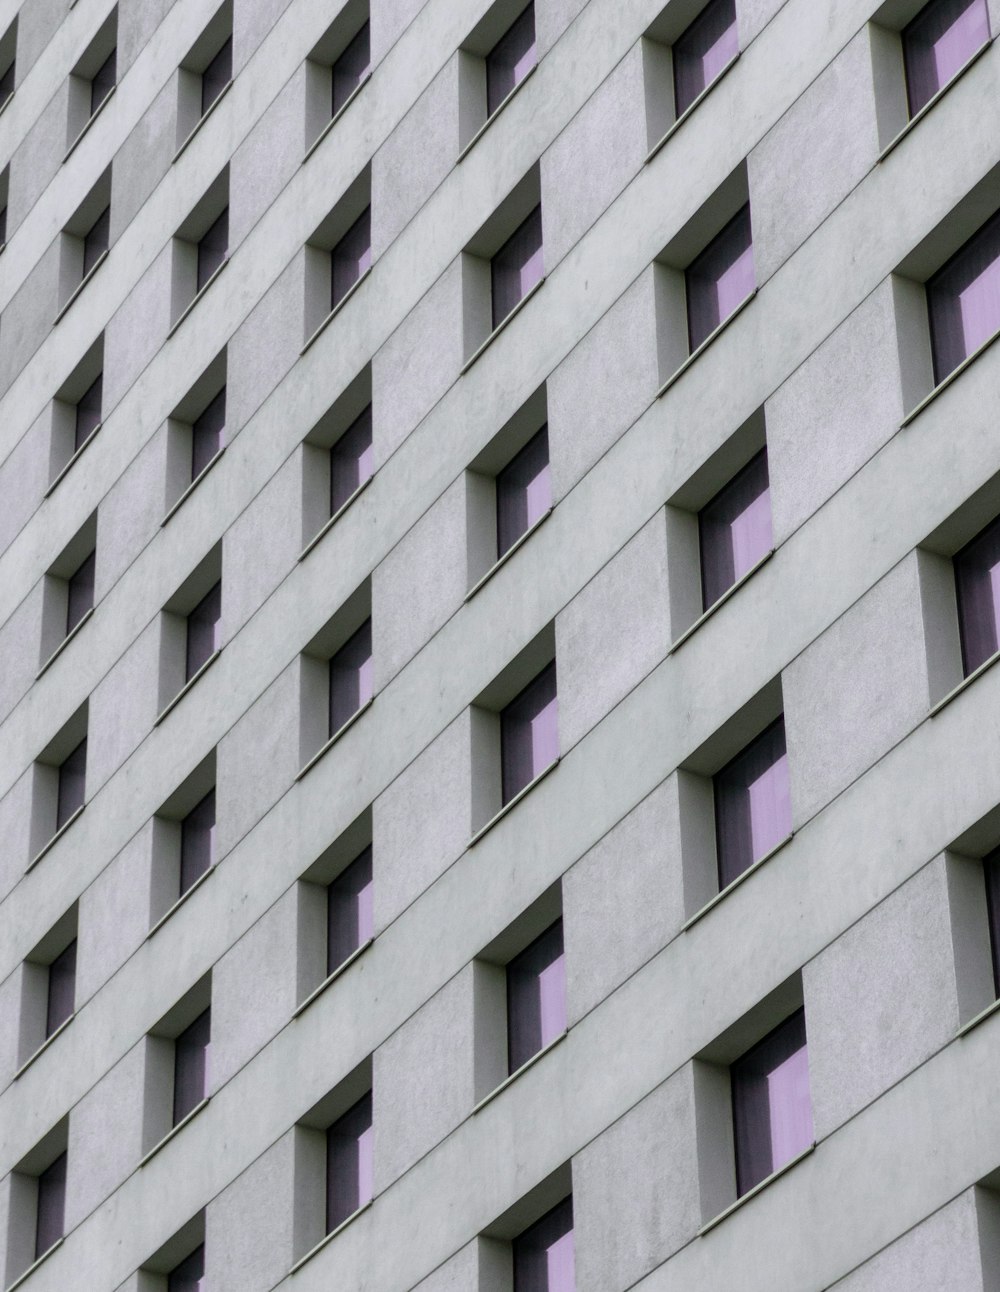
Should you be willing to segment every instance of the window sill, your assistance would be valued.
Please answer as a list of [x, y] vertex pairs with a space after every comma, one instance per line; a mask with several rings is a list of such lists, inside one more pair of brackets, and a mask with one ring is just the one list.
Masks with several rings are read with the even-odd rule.
[[354, 101], [371, 78], [372, 73], [368, 71], [338, 110], [325, 125], [315, 140], [308, 148], [303, 157], [303, 164], [311, 157]]
[[228, 255], [219, 265], [170, 327], [165, 339], [169, 340], [176, 332], [206, 294], [228, 265], [230, 259]]
[[715, 77], [674, 121], [663, 135], [652, 147], [646, 157], [644, 164], [648, 164], [661, 150], [715, 88], [738, 60], [740, 56], [739, 50], [719, 71]]
[[118, 85], [114, 85], [109, 90], [70, 145], [63, 159], [63, 165], [68, 160], [102, 112], [114, 93]]
[[554, 1048], [563, 1041], [568, 1034], [568, 1029], [563, 1031], [539, 1050], [527, 1060], [473, 1107], [471, 1114], [475, 1115], [495, 1099], [525, 1072], [537, 1063]]
[[963, 1037], [976, 1028], [979, 1024], [1000, 1011], [1000, 999], [997, 999], [961, 1026], [956, 1033], [956, 1039]]
[[997, 651], [982, 663], [941, 699], [930, 708], [928, 716], [933, 717], [939, 713], [984, 673], [988, 671], [1000, 658], [1000, 651]]
[[22, 1065], [14, 1073], [13, 1080], [17, 1081], [55, 1041], [75, 1018], [75, 1010], [54, 1030]]
[[51, 495], [101, 429], [102, 423], [98, 423], [80, 446], [72, 455], [47, 488], [43, 496], [47, 498]]
[[215, 865], [210, 865], [208, 869], [194, 881], [151, 927], [146, 935], [147, 942], [176, 912], [207, 880], [214, 873]]
[[323, 525], [319, 531], [305, 547], [297, 559], [301, 561], [319, 544], [336, 522], [353, 503], [356, 499], [368, 486], [374, 478], [374, 473], [362, 482]]
[[138, 1165], [140, 1169], [146, 1165], [196, 1117], [210, 1102], [211, 1095], [205, 1097], [197, 1104], [174, 1126], [140, 1160]]
[[772, 548], [755, 562], [747, 571], [712, 603], [673, 643], [668, 649], [667, 654], [672, 654], [676, 651], [709, 619], [774, 555], [776, 549]]
[[171, 711], [175, 708], [220, 656], [221, 648], [212, 653], [184, 685], [180, 690], [155, 719], [153, 724], [154, 728], [160, 725]]
[[698, 1230], [698, 1236], [702, 1237], [751, 1200], [757, 1196], [775, 1181], [790, 1171], [799, 1163], [815, 1151], [817, 1144], [813, 1143], [770, 1174]]
[[360, 945], [311, 992], [293, 1012], [292, 1017], [297, 1018], [317, 999], [326, 991], [328, 987], [344, 973], [372, 944], [374, 939], [370, 937]]
[[217, 97], [201, 117], [177, 149], [172, 159], [172, 164], [176, 163], [213, 113], [219, 104], [225, 98], [233, 83], [231, 79], [223, 88]]
[[788, 835], [743, 871], [704, 905], [682, 925], [681, 931], [685, 932], [696, 924], [734, 890], [743, 883], [789, 844], [796, 834], [792, 830]]
[[295, 776], [296, 781], [300, 780], [310, 771], [373, 704], [374, 696], [357, 709], [337, 730]]
[[36, 1270], [44, 1262], [63, 1244], [64, 1238], [60, 1237], [19, 1276], [7, 1286], [6, 1292], [12, 1292], [23, 1284]]
[[661, 386], [656, 394], [656, 398], [661, 398], [683, 375], [690, 367], [714, 342], [717, 338], [747, 307], [753, 300], [757, 294], [758, 289], [754, 288], [710, 334], [688, 356], [668, 379]]
[[42, 676], [75, 638], [93, 615], [95, 609], [91, 607], [81, 618], [74, 627], [64, 638], [52, 653], [40, 667], [35, 676], [36, 681]]
[[294, 1275], [318, 1253], [324, 1248], [342, 1231], [373, 1205], [373, 1200], [368, 1200], [343, 1220], [290, 1268], [289, 1276]]
[[208, 473], [217, 463], [225, 451], [227, 445], [223, 445], [204, 467], [197, 477], [188, 485], [177, 499], [171, 506], [161, 521], [161, 527], [165, 526], [181, 507], [196, 488], [204, 479]]
[[490, 346], [496, 338], [521, 311], [540, 289], [545, 281], [545, 274], [529, 289], [521, 299], [508, 313], [464, 363], [460, 369], [459, 376], [464, 375]]
[[306, 341], [300, 351], [300, 356], [304, 355], [356, 293], [371, 273], [371, 265], [365, 271], [345, 293]]
[[545, 778], [558, 766], [561, 758], [557, 757], [528, 783], [491, 818], [472, 835], [467, 846], [471, 848], [501, 820], [510, 812]]
[[972, 54], [967, 61], [906, 124], [882, 150], [877, 157], [877, 163], [881, 163], [935, 106], [940, 100], [990, 48], [994, 39], [991, 35], [978, 50]]
[[924, 409], [931, 403], [961, 375], [973, 363], [1000, 338], [1000, 330], [998, 330], [969, 355], [931, 390], [900, 423], [901, 430], [913, 422]]
[[458, 164], [466, 157], [480, 139], [494, 122], [507, 105], [527, 82], [538, 67], [537, 61], [525, 74], [523, 78], [513, 87], [461, 149], [456, 160]]
[[30, 873], [44, 857], [66, 833], [84, 811], [86, 803], [79, 806], [47, 842], [43, 846], [30, 862], [25, 870], [25, 874]]
[[473, 586], [465, 595], [464, 601], [468, 602], [513, 556], [529, 539], [552, 513], [553, 508], [549, 507], [507, 550]]
[[58, 324], [76, 301], [109, 255], [109, 250], [104, 250], [87, 273], [76, 287], [58, 312], [53, 322], [53, 326]]

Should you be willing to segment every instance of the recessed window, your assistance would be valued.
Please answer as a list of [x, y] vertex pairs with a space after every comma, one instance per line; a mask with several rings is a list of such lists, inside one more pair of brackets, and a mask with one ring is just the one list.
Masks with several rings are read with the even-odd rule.
[[185, 681], [189, 681], [219, 648], [221, 637], [221, 581], [218, 581], [187, 616], [187, 637]]
[[953, 558], [964, 675], [969, 675], [1000, 648], [1000, 519], [993, 521]]
[[996, 849], [983, 859], [983, 868], [986, 892], [987, 908], [995, 995], [1000, 998], [1000, 849]]
[[534, 3], [528, 5], [486, 56], [487, 106], [487, 115], [490, 116], [535, 65], [537, 61], [535, 30]]
[[492, 325], [496, 329], [524, 297], [541, 280], [543, 273], [542, 222], [540, 204], [531, 213], [491, 259]]
[[698, 513], [703, 607], [708, 609], [770, 550], [772, 545], [772, 527], [766, 450], [762, 450]]
[[369, 206], [343, 236], [331, 252], [331, 309], [335, 308], [353, 286], [371, 266], [371, 212]]
[[226, 416], [226, 387], [224, 386], [192, 424], [191, 480], [195, 480], [215, 457], [222, 447], [222, 439]]
[[67, 636], [94, 606], [95, 586], [96, 551], [92, 551], [84, 560], [67, 582], [67, 611], [66, 632]]
[[674, 86], [676, 117], [680, 116], [716, 78], [739, 52], [735, 0], [712, 0], [702, 12], [677, 40], [673, 47]]
[[15, 86], [16, 60], [12, 60], [0, 77], [0, 107], [6, 104], [13, 94]]
[[232, 80], [232, 39], [230, 35], [208, 63], [201, 75], [201, 115], [203, 116], [216, 101]]
[[360, 1208], [370, 1202], [373, 1196], [373, 1125], [372, 1096], [370, 1091], [326, 1130], [327, 1171], [326, 1190], [326, 1232], [330, 1232]]
[[374, 462], [372, 424], [372, 408], [369, 404], [356, 420], [334, 444], [330, 451], [330, 516], [336, 514], [344, 504], [373, 474]]
[[1000, 212], [987, 222], [926, 285], [929, 312], [935, 382], [940, 382], [982, 344], [1000, 330]]
[[64, 1234], [64, 1224], [67, 1166], [67, 1154], [63, 1151], [37, 1178], [37, 1192], [34, 1258], [39, 1260]]
[[909, 110], [911, 117], [919, 112], [989, 39], [990, 33], [986, 0], [931, 0], [902, 32]]
[[84, 805], [85, 794], [87, 739], [83, 738], [61, 764], [58, 770], [58, 784], [56, 826], [57, 831]]
[[755, 286], [750, 211], [747, 203], [686, 270], [689, 342], [690, 350], [694, 351], [751, 294]]
[[373, 696], [373, 672], [371, 620], [369, 618], [331, 658], [329, 664], [329, 735], [333, 735]]
[[733, 1064], [731, 1070], [737, 1181], [737, 1195], [741, 1196], [813, 1144], [813, 1123], [811, 1107], [804, 1012], [800, 1009]]
[[202, 1292], [205, 1269], [205, 1253], [204, 1244], [201, 1244], [167, 1275], [167, 1292]]
[[791, 812], [788, 767], [783, 719], [779, 718], [719, 772], [714, 777], [716, 834], [720, 889], [724, 888], [787, 837], [791, 830]]
[[109, 247], [110, 215], [110, 208], [108, 205], [98, 216], [84, 238], [83, 245], [82, 278], [86, 277]]
[[373, 937], [373, 880], [372, 849], [370, 845], [327, 887], [327, 974], [332, 973], [360, 947]]
[[569, 1196], [528, 1229], [513, 1240], [513, 1292], [576, 1292], [573, 1232], [573, 1203]]
[[563, 1033], [567, 1025], [565, 982], [565, 964], [562, 920], [554, 924], [507, 965], [508, 1072], [513, 1073], [533, 1056]]
[[78, 400], [75, 411], [74, 451], [78, 451], [102, 423], [103, 372], [97, 377]]
[[90, 100], [90, 110], [91, 116], [95, 113], [116, 86], [117, 50], [113, 49], [95, 73], [91, 81]]
[[8, 164], [0, 173], [0, 251], [6, 245], [7, 239], [9, 185], [9, 176], [10, 168]]
[[371, 65], [370, 52], [370, 24], [366, 21], [335, 62], [332, 69], [332, 115], [336, 115], [368, 74]]
[[554, 660], [517, 696], [503, 709], [500, 716], [502, 793], [502, 802], [506, 804], [558, 758], [558, 717], [556, 669]]
[[180, 839], [179, 896], [183, 895], [214, 863], [216, 824], [216, 795], [213, 787], [182, 820]]
[[211, 1012], [208, 1008], [176, 1037], [174, 1044], [174, 1075], [172, 1124], [176, 1126], [199, 1104], [206, 1098], [208, 1086], [208, 1063], [210, 1046]]
[[53, 1035], [73, 1014], [75, 1005], [77, 943], [75, 938], [49, 965], [47, 989], [45, 1039]]
[[501, 557], [551, 508], [552, 498], [547, 427], [543, 426], [496, 477], [497, 541], [497, 558]]
[[227, 207], [215, 220], [197, 243], [197, 268], [196, 291], [201, 291], [227, 258], [228, 248], [229, 215]]

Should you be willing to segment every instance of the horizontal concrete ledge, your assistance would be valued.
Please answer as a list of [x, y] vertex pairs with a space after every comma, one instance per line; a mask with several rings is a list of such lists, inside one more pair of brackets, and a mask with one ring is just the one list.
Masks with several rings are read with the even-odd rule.
[[337, 111], [325, 125], [317, 137], [305, 152], [302, 161], [302, 165], [311, 157], [354, 101], [371, 77], [370, 70], [362, 79]]
[[472, 835], [467, 846], [471, 848], [501, 820], [511, 811], [546, 777], [553, 771], [560, 761], [558, 756], [526, 785], [491, 818]]
[[987, 1019], [1000, 1011], [1000, 999], [997, 999], [961, 1026], [956, 1033], [956, 1039], [964, 1037]]
[[372, 267], [370, 265], [344, 294], [305, 342], [300, 351], [300, 356], [305, 354], [318, 338], [326, 329], [346, 305], [370, 275]]
[[460, 150], [456, 160], [459, 164], [468, 154], [495, 121], [506, 106], [529, 80], [534, 73], [538, 65], [536, 62], [525, 74], [523, 78], [515, 85]]
[[740, 50], [721, 68], [715, 77], [674, 121], [663, 135], [653, 146], [647, 155], [644, 164], [648, 164], [661, 150], [680, 128], [685, 123], [738, 60], [740, 56]]
[[75, 1018], [75, 1010], [53, 1031], [33, 1053], [14, 1073], [13, 1080], [17, 1081], [55, 1041]]
[[214, 872], [216, 866], [210, 865], [208, 869], [199, 876], [178, 898], [151, 927], [146, 935], [146, 940], [152, 937], [176, 912], [207, 880]]
[[12, 1292], [23, 1284], [38, 1268], [45, 1260], [63, 1244], [64, 1238], [60, 1237], [20, 1275], [11, 1283], [7, 1287], [7, 1292]]
[[709, 619], [773, 556], [776, 549], [772, 548], [760, 558], [685, 630], [668, 649], [668, 655], [676, 651]]
[[94, 607], [90, 607], [84, 614], [73, 628], [63, 639], [53, 652], [40, 667], [35, 676], [36, 681], [43, 675], [74, 639], [94, 614]]
[[221, 648], [212, 653], [154, 720], [153, 727], [158, 726], [181, 701], [204, 674], [215, 662], [221, 654]]
[[792, 831], [788, 835], [741, 873], [685, 922], [681, 928], [682, 933], [687, 931], [697, 923], [734, 890], [748, 879], [790, 843], [796, 833]]
[[25, 874], [30, 873], [63, 836], [84, 811], [86, 803], [79, 806], [47, 842], [43, 846], [30, 862], [25, 870]]
[[164, 340], [169, 340], [176, 332], [206, 294], [227, 266], [231, 258], [227, 254], [226, 258], [219, 265], [170, 327]]
[[513, 556], [528, 540], [552, 513], [553, 508], [549, 507], [504, 553], [472, 587], [465, 595], [464, 601], [468, 602]]
[[227, 446], [223, 445], [203, 468], [199, 475], [195, 477], [171, 506], [161, 521], [161, 527], [165, 526], [181, 507], [195, 489], [204, 479], [208, 473], [217, 463], [225, 452]]
[[109, 255], [109, 250], [104, 250], [59, 310], [53, 322], [53, 326], [58, 324], [76, 301]]
[[712, 332], [689, 355], [668, 379], [661, 385], [656, 394], [656, 398], [661, 398], [684, 374], [690, 367], [715, 341], [720, 334], [742, 313], [756, 296], [758, 289], [754, 288]]
[[1000, 330], [994, 333], [934, 387], [900, 423], [901, 429], [909, 425], [931, 403], [961, 375], [973, 363], [987, 350], [994, 344], [1000, 335]]
[[99, 423], [86, 438], [79, 448], [75, 450], [63, 467], [57, 474], [44, 493], [43, 497], [48, 498], [55, 490], [99, 432], [103, 423]]
[[372, 1206], [372, 1200], [368, 1200], [342, 1221], [291, 1267], [289, 1271], [289, 1276], [294, 1275], [320, 1251], [328, 1245], [335, 1237], [358, 1217]]
[[799, 1163], [815, 1151], [816, 1146], [814, 1142], [808, 1147], [762, 1180], [698, 1230], [698, 1237], [702, 1237], [759, 1194], [776, 1180], [790, 1171]]
[[139, 1160], [138, 1167], [141, 1169], [187, 1126], [210, 1102], [211, 1096], [207, 1095], [197, 1104], [174, 1126], [166, 1134], [162, 1139]]
[[344, 973], [372, 944], [374, 939], [370, 937], [361, 944], [317, 986], [293, 1012], [292, 1017], [297, 1018], [320, 996], [326, 991], [328, 987]]
[[992, 44], [994, 39], [991, 35], [985, 42], [951, 78], [945, 85], [940, 88], [883, 149], [877, 159], [880, 164], [932, 109], [939, 101], [966, 72], [982, 57]]
[[223, 88], [217, 97], [201, 117], [176, 151], [172, 159], [172, 164], [176, 163], [192, 141], [197, 135], [207, 120], [208, 120], [229, 91], [233, 83], [231, 79]]
[[473, 1107], [472, 1114], [476, 1114], [495, 1099], [526, 1071], [537, 1063], [568, 1035], [568, 1030], [565, 1030], [544, 1046], [527, 1060]]
[[296, 782], [304, 777], [360, 718], [371, 706], [375, 697], [373, 696], [357, 709], [320, 748], [295, 776]]
[[521, 299], [497, 326], [492, 331], [460, 368], [459, 375], [464, 375], [490, 346], [496, 338], [520, 312], [540, 289], [546, 280], [544, 274], [525, 294]]
[[365, 479], [329, 518], [301, 552], [297, 560], [301, 561], [320, 543], [336, 522], [353, 503], [356, 499], [368, 486], [374, 478], [374, 473]]
[[928, 716], [933, 718], [984, 673], [988, 671], [1000, 658], [1000, 651], [997, 651], [983, 662], [940, 700], [930, 708]]
[[114, 94], [118, 85], [113, 85], [88, 119], [69, 147], [63, 159], [63, 165], [68, 160], [90, 129]]

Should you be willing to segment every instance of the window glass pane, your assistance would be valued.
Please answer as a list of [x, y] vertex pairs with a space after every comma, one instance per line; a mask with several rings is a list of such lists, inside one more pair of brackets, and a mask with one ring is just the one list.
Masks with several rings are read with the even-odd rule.
[[0, 211], [0, 247], [5, 246], [7, 239], [7, 207], [5, 204]]
[[511, 1073], [566, 1030], [565, 969], [562, 920], [560, 920], [508, 964], [506, 973], [508, 1022], [508, 1069]]
[[349, 1216], [373, 1198], [373, 1132], [372, 1097], [370, 1092], [327, 1130], [327, 1233], [333, 1229]]
[[192, 427], [192, 456], [191, 479], [196, 479], [222, 447], [222, 435], [225, 423], [226, 411], [226, 387], [224, 386], [195, 421]]
[[813, 1135], [804, 1012], [800, 1009], [733, 1065], [731, 1069], [737, 1170], [737, 1191], [740, 1196], [812, 1144]]
[[558, 751], [556, 671], [554, 661], [501, 712], [502, 799], [505, 804], [557, 758]]
[[335, 308], [339, 302], [369, 268], [371, 264], [371, 223], [369, 206], [332, 251], [331, 309]]
[[173, 1270], [168, 1277], [167, 1292], [202, 1292], [204, 1275], [204, 1246], [201, 1245]]
[[673, 59], [676, 115], [681, 115], [739, 52], [735, 5], [735, 0], [712, 0], [703, 11], [678, 39], [673, 47]]
[[955, 74], [989, 38], [989, 24], [986, 0], [932, 0], [903, 31], [903, 45], [910, 116], [915, 115]]
[[331, 973], [373, 935], [373, 882], [372, 849], [369, 845], [328, 888], [328, 939], [327, 974]]
[[334, 445], [331, 450], [331, 515], [335, 514], [340, 508], [373, 473], [372, 411], [370, 404]]
[[207, 1093], [208, 1063], [210, 1040], [211, 1010], [206, 1010], [183, 1032], [175, 1040], [175, 1051], [173, 1113], [173, 1125], [176, 1125], [204, 1099]]
[[766, 451], [762, 451], [700, 511], [699, 521], [703, 608], [707, 609], [772, 548], [772, 531]]
[[95, 74], [91, 82], [91, 94], [90, 111], [92, 116], [116, 84], [116, 49], [114, 49]]
[[514, 1292], [575, 1292], [575, 1279], [572, 1198], [567, 1198], [533, 1226], [513, 1241]]
[[213, 788], [188, 814], [181, 823], [180, 881], [179, 895], [183, 895], [200, 876], [208, 871], [214, 862], [216, 819], [215, 789]]
[[15, 85], [15, 80], [16, 62], [12, 62], [6, 70], [0, 77], [0, 104], [4, 103], [14, 91]]
[[533, 4], [529, 4], [486, 57], [487, 85], [487, 116], [491, 115], [516, 85], [520, 83], [536, 63], [535, 29]]
[[755, 286], [750, 215], [750, 208], [747, 204], [695, 260], [686, 272], [690, 350], [694, 351], [748, 296]]
[[69, 755], [59, 767], [57, 816], [56, 829], [60, 829], [79, 807], [83, 806], [85, 794], [86, 754], [87, 742], [85, 738]]
[[232, 78], [232, 38], [229, 37], [204, 71], [202, 77], [202, 88], [201, 111], [203, 115], [216, 100]]
[[187, 620], [186, 681], [190, 679], [219, 648], [221, 621], [221, 581], [215, 585], [189, 614]]
[[76, 406], [74, 446], [74, 450], [78, 450], [92, 433], [101, 424], [102, 412], [103, 375], [101, 373], [81, 397]]
[[720, 889], [724, 888], [746, 869], [789, 835], [791, 828], [791, 813], [787, 757], [783, 719], [779, 719], [714, 777], [717, 844]]
[[198, 243], [197, 290], [201, 290], [226, 259], [228, 251], [228, 206], [215, 221]]
[[938, 383], [1000, 328], [1000, 213], [987, 223], [927, 285], [935, 379]]
[[36, 1225], [35, 1258], [41, 1257], [64, 1233], [64, 1216], [67, 1166], [67, 1156], [64, 1151], [38, 1178]]
[[50, 1037], [74, 1012], [77, 944], [75, 939], [49, 966], [48, 982], [46, 1026], [45, 1037]]
[[94, 603], [96, 552], [91, 552], [68, 581], [67, 612], [67, 635], [76, 626], [87, 612], [93, 608]]
[[551, 487], [547, 428], [543, 427], [496, 477], [497, 532], [497, 558], [501, 557], [551, 506]]
[[492, 300], [492, 324], [495, 329], [541, 278], [543, 273], [542, 228], [541, 209], [538, 205], [491, 260]]
[[997, 651], [1000, 637], [1000, 519], [993, 522], [959, 553], [954, 558], [957, 598], [964, 673], [966, 677]]
[[360, 30], [334, 64], [332, 71], [332, 116], [337, 113], [370, 70], [370, 33], [369, 24], [367, 20]]
[[372, 697], [372, 647], [371, 620], [368, 620], [340, 650], [330, 659], [330, 732], [331, 736], [364, 704]]
[[99, 259], [109, 248], [110, 207], [106, 207], [103, 212], [99, 215], [84, 240], [84, 248], [82, 278], [86, 276], [93, 268]]
[[986, 891], [995, 992], [1000, 998], [1000, 848], [986, 857], [983, 862]]

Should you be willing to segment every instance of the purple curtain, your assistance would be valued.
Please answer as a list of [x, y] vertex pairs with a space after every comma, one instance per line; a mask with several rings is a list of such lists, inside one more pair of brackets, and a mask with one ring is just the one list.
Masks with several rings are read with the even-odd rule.
[[513, 1072], [566, 1029], [565, 970], [562, 920], [553, 925], [508, 964], [506, 972], [508, 1028], [508, 1072]]
[[772, 548], [772, 530], [766, 450], [762, 450], [699, 512], [699, 523], [703, 608], [707, 609]]
[[202, 76], [201, 112], [203, 116], [209, 109], [232, 79], [232, 38], [229, 37], [205, 69]]
[[49, 1037], [74, 1013], [77, 946], [75, 938], [65, 950], [49, 965], [45, 1037]]
[[494, 256], [491, 263], [492, 297], [492, 324], [494, 329], [498, 326], [541, 278], [543, 273], [542, 232], [541, 207], [538, 205]]
[[187, 620], [186, 681], [190, 680], [219, 647], [221, 616], [221, 581], [214, 586], [189, 614]]
[[513, 1241], [513, 1292], [575, 1292], [575, 1278], [572, 1198], [568, 1197]]
[[94, 604], [96, 552], [91, 552], [68, 581], [67, 612], [66, 631], [68, 635]]
[[221, 448], [226, 415], [226, 388], [224, 385], [192, 425], [192, 448], [191, 481], [196, 479]]
[[228, 252], [228, 229], [229, 219], [227, 207], [198, 242], [197, 265], [197, 291], [201, 290], [226, 259]]
[[110, 207], [106, 207], [103, 212], [99, 215], [84, 239], [82, 277], [85, 278], [102, 254], [108, 250], [109, 244], [110, 218]]
[[1000, 213], [991, 219], [927, 284], [935, 381], [940, 382], [970, 354], [1000, 329]]
[[59, 768], [56, 829], [60, 829], [79, 807], [83, 805], [85, 798], [85, 786], [87, 742], [86, 737], [67, 757]]
[[714, 80], [739, 51], [735, 6], [735, 0], [712, 0], [673, 45], [673, 60], [676, 116], [680, 116]]
[[783, 719], [778, 719], [714, 777], [717, 848], [720, 891], [785, 838], [791, 831], [791, 814], [787, 758]]
[[732, 1065], [731, 1072], [737, 1175], [737, 1192], [739, 1197], [812, 1144], [814, 1135], [810, 1096], [804, 1011], [800, 1009]]
[[555, 664], [553, 661], [501, 712], [502, 802], [506, 803], [558, 757], [557, 693]]
[[983, 863], [994, 980], [995, 993], [1000, 998], [1000, 849], [996, 849], [983, 859]]
[[327, 889], [328, 904], [327, 974], [331, 973], [373, 935], [373, 882], [372, 849], [370, 844]]
[[335, 308], [338, 303], [369, 268], [371, 264], [371, 214], [369, 206], [344, 235], [331, 254], [331, 309]]
[[94, 114], [114, 87], [116, 83], [116, 60], [117, 50], [113, 49], [92, 79], [91, 84], [90, 115]]
[[327, 1232], [330, 1232], [373, 1197], [373, 1125], [372, 1096], [370, 1091], [356, 1104], [327, 1130]]
[[67, 1155], [64, 1151], [38, 1178], [37, 1196], [35, 1250], [35, 1259], [41, 1258], [64, 1234], [64, 1221], [67, 1163]]
[[334, 515], [362, 484], [372, 476], [374, 463], [372, 431], [372, 409], [370, 404], [333, 446], [331, 450], [331, 488], [330, 515]]
[[528, 5], [486, 57], [487, 91], [487, 117], [491, 116], [507, 96], [524, 78], [536, 62], [534, 8], [533, 3]]
[[210, 1045], [211, 1010], [207, 1009], [175, 1040], [173, 1115], [172, 1121], [175, 1126], [196, 1107], [206, 1097], [208, 1078], [208, 1060]]
[[204, 1275], [204, 1245], [200, 1245], [168, 1275], [167, 1292], [202, 1292]]
[[83, 444], [101, 423], [102, 412], [103, 374], [102, 372], [81, 397], [76, 406], [74, 446], [74, 450], [79, 450]]
[[694, 351], [748, 296], [755, 287], [749, 203], [730, 222], [692, 263], [686, 272], [690, 350]]
[[551, 486], [547, 430], [544, 426], [496, 477], [497, 535], [497, 558], [501, 557], [551, 506]]
[[902, 38], [910, 116], [915, 115], [957, 73], [990, 37], [986, 0], [932, 0], [903, 31]]
[[184, 894], [199, 877], [210, 869], [213, 863], [216, 825], [216, 806], [214, 787], [187, 815], [181, 823], [180, 877], [180, 895]]
[[355, 712], [372, 698], [373, 688], [371, 620], [369, 618], [361, 627], [331, 659], [329, 666], [329, 736], [334, 735]]
[[333, 65], [332, 74], [332, 116], [336, 114], [368, 73], [370, 69], [370, 26], [367, 20], [359, 31]]
[[997, 651], [1000, 641], [1000, 520], [995, 520], [954, 557], [954, 564], [964, 673], [966, 677]]

